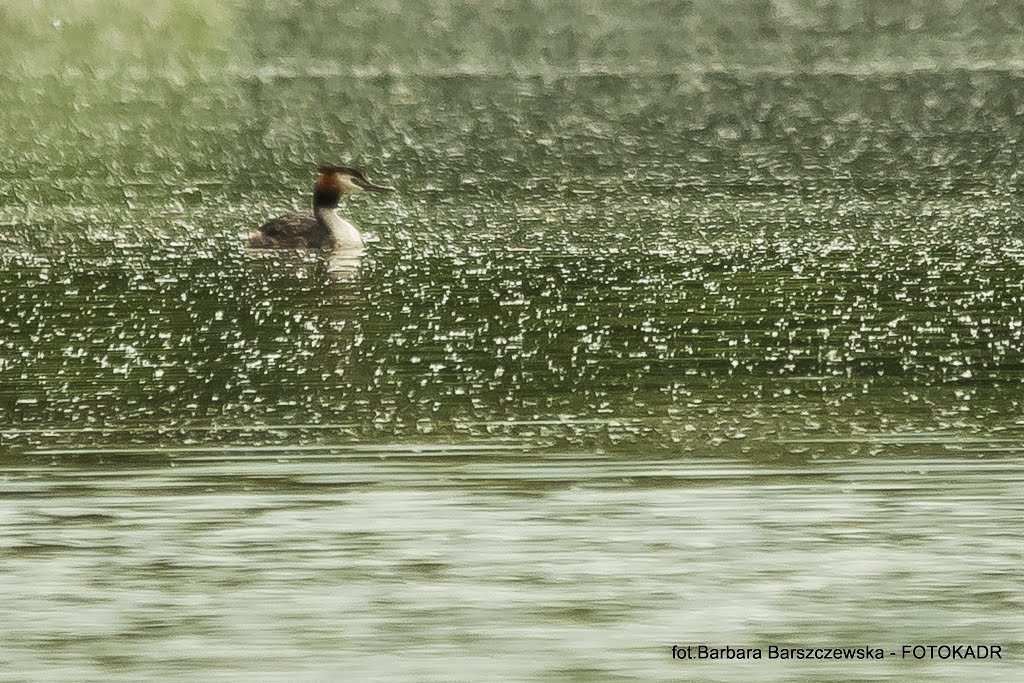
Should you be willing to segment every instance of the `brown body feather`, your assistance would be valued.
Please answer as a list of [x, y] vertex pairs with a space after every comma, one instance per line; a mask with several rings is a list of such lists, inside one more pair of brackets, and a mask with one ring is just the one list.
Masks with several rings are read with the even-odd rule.
[[327, 248], [333, 244], [333, 237], [326, 226], [319, 222], [312, 211], [291, 213], [271, 220], [249, 234], [249, 246], [255, 248]]

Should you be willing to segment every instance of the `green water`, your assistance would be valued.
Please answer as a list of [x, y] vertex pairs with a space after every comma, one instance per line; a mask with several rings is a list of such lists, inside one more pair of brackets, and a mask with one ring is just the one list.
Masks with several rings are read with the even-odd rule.
[[[0, 175], [0, 612], [8, 626], [0, 647], [4, 677], [38, 679], [164, 678], [422, 680], [1017, 680], [1022, 642], [1020, 557], [1024, 241], [1018, 147], [1024, 133], [1024, 74], [1015, 60], [1012, 4], [984, 13], [862, 14], [868, 3], [838, 3], [822, 18], [800, 1], [728, 6], [721, 20], [710, 3], [613, 5], [454, 2], [348, 11], [326, 25], [327, 6], [269, 2], [206, 8], [200, 4], [15, 3], [0, 13], [14, 36], [0, 53], [0, 136], [8, 157]], [[267, 218], [308, 204], [316, 164], [357, 163], [399, 193], [354, 199], [343, 209], [372, 239], [364, 257], [341, 262], [321, 253], [247, 251], [243, 235]], [[879, 645], [884, 662], [692, 663], [671, 660], [672, 644]], [[919, 662], [888, 655], [908, 643], [1001, 643], [1003, 662]]]

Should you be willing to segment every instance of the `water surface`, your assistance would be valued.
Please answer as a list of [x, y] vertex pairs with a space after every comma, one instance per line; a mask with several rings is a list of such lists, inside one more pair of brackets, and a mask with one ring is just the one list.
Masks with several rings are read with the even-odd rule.
[[[1021, 645], [1021, 407], [1024, 247], [1016, 141], [1021, 139], [1022, 73], [984, 63], [915, 70], [898, 63], [863, 69], [606, 63], [600, 69], [345, 69], [332, 62], [297, 64], [258, 54], [229, 67], [3, 73], [9, 100], [0, 130], [11, 157], [0, 174], [0, 511], [5, 636], [0, 663], [17, 678], [277, 678], [603, 680], [825, 680], [1015, 680]], [[354, 199], [345, 210], [374, 240], [359, 263], [338, 264], [318, 253], [246, 251], [242, 236], [265, 218], [308, 203], [312, 169], [321, 161], [360, 163], [399, 194]], [[701, 643], [792, 646], [983, 642], [1003, 645], [1008, 662], [703, 663], [671, 661], [670, 646]]]

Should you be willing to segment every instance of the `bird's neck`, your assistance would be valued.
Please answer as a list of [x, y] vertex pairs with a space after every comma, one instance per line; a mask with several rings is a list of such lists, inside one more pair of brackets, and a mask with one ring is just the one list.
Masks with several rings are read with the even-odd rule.
[[362, 249], [364, 245], [361, 235], [353, 224], [339, 216], [334, 206], [316, 206], [314, 211], [317, 221], [330, 232], [335, 244], [335, 249], [343, 250], [350, 249]]
[[315, 209], [322, 208], [336, 208], [344, 193], [340, 186], [330, 185], [319, 182], [314, 188], [313, 203]]

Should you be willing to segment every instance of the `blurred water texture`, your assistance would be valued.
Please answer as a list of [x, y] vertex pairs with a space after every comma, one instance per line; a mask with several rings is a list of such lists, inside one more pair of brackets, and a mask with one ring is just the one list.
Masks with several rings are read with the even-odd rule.
[[[0, 136], [8, 157], [0, 172], [0, 518], [4, 530], [0, 611], [13, 624], [0, 663], [19, 676], [76, 678], [194, 675], [455, 679], [670, 680], [696, 672], [668, 658], [672, 643], [817, 644], [990, 641], [1021, 649], [1022, 354], [1024, 247], [1018, 150], [1024, 127], [1023, 3], [766, 0], [755, 2], [381, 2], [354, 7], [280, 0], [240, 3], [17, 0], [0, 7]], [[323, 254], [247, 252], [242, 236], [266, 218], [307, 204], [314, 166], [354, 162], [401, 189], [396, 196], [353, 199], [345, 210], [375, 239], [357, 268], [339, 277]], [[817, 681], [846, 673], [863, 680], [1014, 680], [1015, 665], [894, 662], [847, 667], [707, 665], [697, 676]]]

